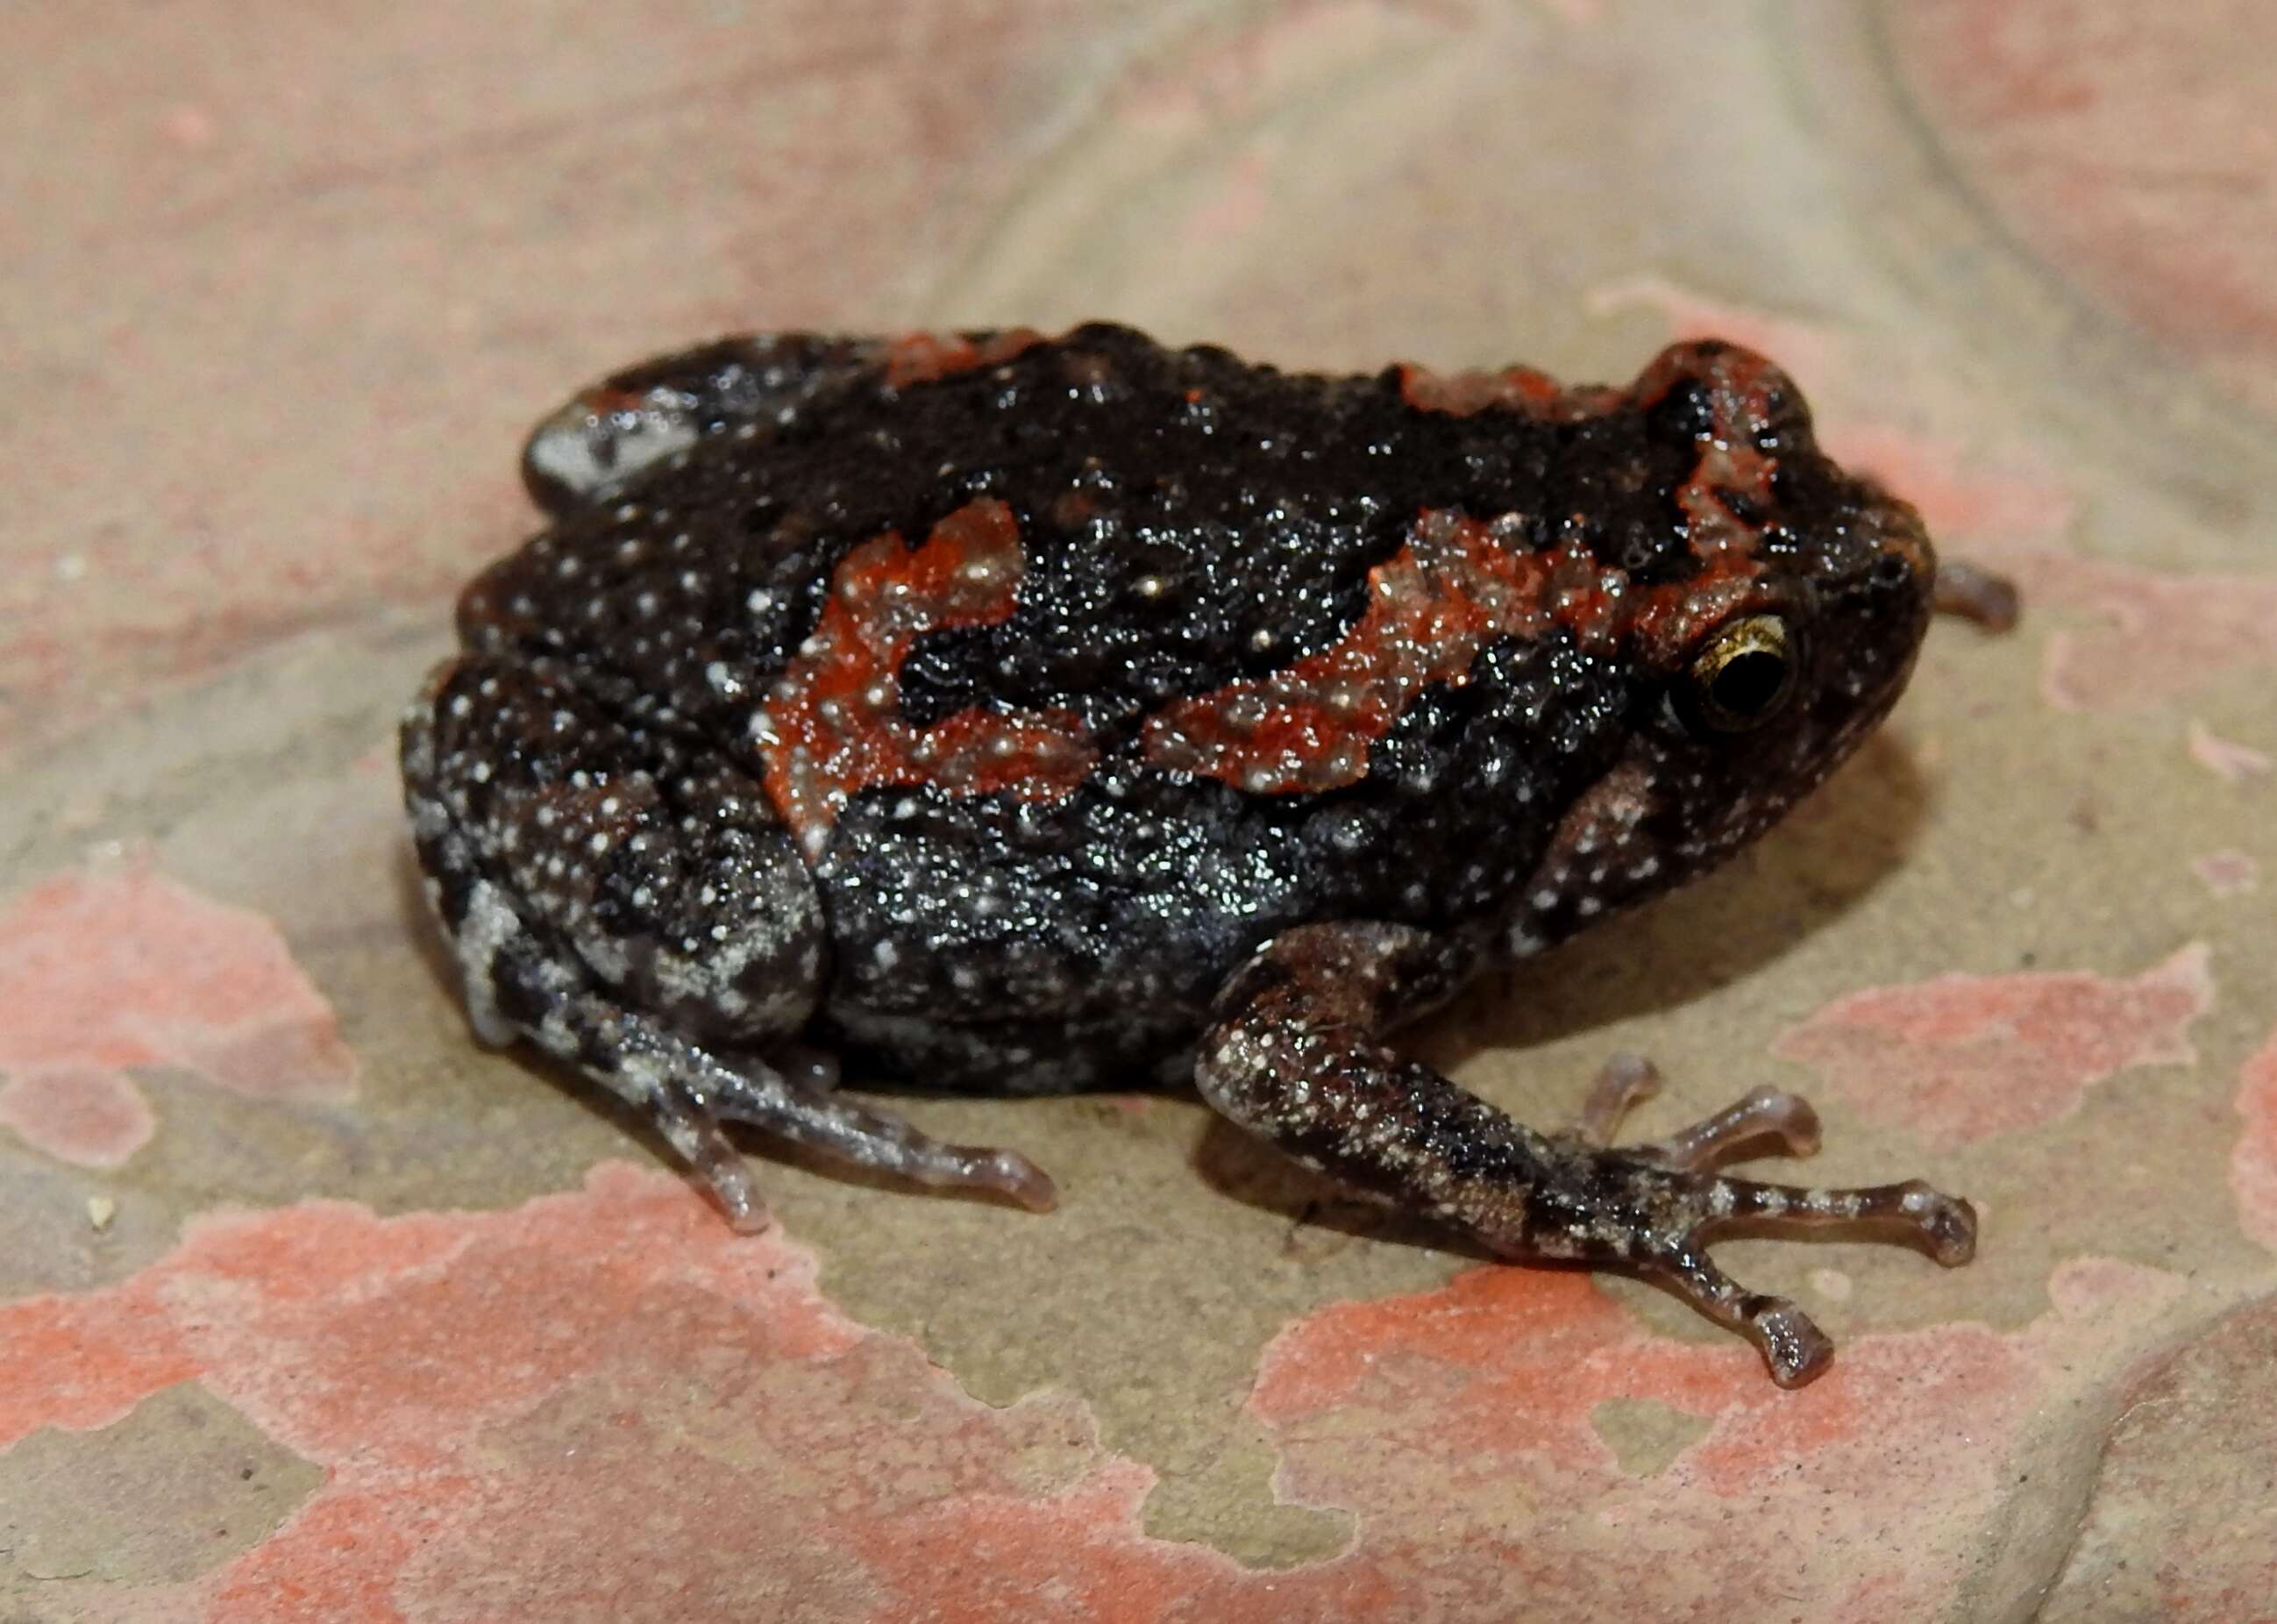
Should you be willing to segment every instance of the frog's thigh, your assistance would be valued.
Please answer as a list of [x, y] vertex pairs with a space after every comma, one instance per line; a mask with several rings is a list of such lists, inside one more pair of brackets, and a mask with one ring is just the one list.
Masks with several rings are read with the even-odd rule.
[[1432, 1001], [1460, 968], [1444, 942], [1405, 926], [1359, 922], [1300, 927], [1273, 939], [1230, 980], [1217, 1002], [1218, 1022], [1203, 1038], [1194, 1075], [1205, 1099], [1230, 1119], [1352, 1187], [1461, 1229], [1501, 1255], [1626, 1269], [1658, 1282], [1756, 1344], [1781, 1384], [1801, 1384], [1824, 1369], [1831, 1346], [1794, 1304], [1740, 1288], [1709, 1261], [1704, 1244], [1726, 1229], [1778, 1231], [1835, 1225], [1879, 1225], [1948, 1264], [1968, 1260], [1976, 1221], [1968, 1205], [1915, 1182], [1861, 1190], [1806, 1189], [1727, 1178], [1709, 1170], [1740, 1145], [1770, 1138], [1804, 1153], [1816, 1146], [1816, 1125], [1800, 1102], [1764, 1090], [1671, 1140], [1624, 1151], [1590, 1141], [1650, 1085], [1633, 1066], [1615, 1069], [1588, 1114], [1591, 1134], [1550, 1137], [1530, 1130], [1425, 1066], [1403, 1060], [1377, 1039], [1408, 1010]]
[[608, 497], [642, 469], [691, 447], [706, 436], [742, 431], [757, 436], [820, 390], [878, 368], [880, 346], [873, 339], [800, 333], [738, 335], [644, 361], [590, 385], [537, 423], [525, 443], [522, 462], [524, 483], [539, 506], [558, 517]]
[[748, 1056], [724, 1060], [707, 1040], [754, 1048], [796, 1031], [812, 1010], [827, 969], [820, 909], [805, 870], [758, 789], [729, 766], [674, 766], [569, 690], [524, 669], [468, 658], [439, 670], [404, 721], [402, 745], [407, 796], [431, 901], [456, 950], [476, 1033], [493, 1043], [524, 1036], [651, 1115], [663, 1136], [705, 1179], [739, 1228], [764, 1224], [764, 1210], [720, 1124], [730, 1120], [920, 1181], [989, 1188], [1038, 1208], [1052, 1203], [1051, 1181], [1012, 1152], [939, 1144], [890, 1117], [816, 1093]]
[[[406, 725], [405, 770], [423, 860], [451, 903], [453, 884], [485, 877], [513, 901], [517, 916], [575, 959], [589, 980], [689, 1034], [757, 1045], [796, 1033], [810, 1018], [828, 971], [826, 921], [807, 870], [758, 785], [727, 762], [680, 762], [569, 688], [507, 662], [468, 657], [440, 674]], [[465, 964], [476, 1008], [484, 965]]]

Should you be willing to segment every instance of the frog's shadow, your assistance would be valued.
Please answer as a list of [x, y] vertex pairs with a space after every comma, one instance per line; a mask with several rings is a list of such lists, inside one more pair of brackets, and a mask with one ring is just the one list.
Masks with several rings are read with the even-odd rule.
[[[1418, 1049], [1449, 1064], [1482, 1048], [1521, 1049], [1693, 1002], [1758, 972], [1852, 910], [1904, 862], [1928, 812], [1928, 788], [1908, 748], [1886, 734], [1877, 734], [1861, 748], [1853, 761], [1755, 844], [1710, 875], [1636, 911], [1608, 919], [1541, 959], [1483, 977], [1442, 1014], [1417, 1027]], [[1459, 1032], [1466, 1041], [1451, 1048], [1445, 1041]]]
[[[1540, 959], [1483, 977], [1447, 1008], [1393, 1040], [1401, 1051], [1445, 1071], [1484, 1050], [1521, 1051], [1690, 1003], [1759, 972], [1850, 911], [1901, 864], [1913, 846], [1929, 810], [1929, 788], [1908, 748], [1885, 732], [1870, 737], [1850, 764], [1760, 842], [1723, 869], [1640, 910], [1609, 919]], [[1223, 1118], [1214, 1118], [1193, 1151], [1195, 1170], [1220, 1193], [1312, 1226], [1487, 1256], [1419, 1222], [1352, 1198], [1331, 1180], [1299, 1167]], [[1547, 1132], [1563, 1128], [1577, 1116], [1594, 1067], [1588, 1073], [1544, 1077], [1522, 1116]], [[1761, 1078], [1732, 1079], [1733, 1097]]]

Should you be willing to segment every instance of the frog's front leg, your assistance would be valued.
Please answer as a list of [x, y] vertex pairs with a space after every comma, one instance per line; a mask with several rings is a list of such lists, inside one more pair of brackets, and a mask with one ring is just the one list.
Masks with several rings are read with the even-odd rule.
[[1794, 1303], [1744, 1290], [1715, 1268], [1704, 1247], [1717, 1233], [1779, 1231], [1835, 1226], [1888, 1227], [1943, 1264], [1964, 1263], [1974, 1251], [1975, 1215], [1969, 1204], [1916, 1182], [1862, 1189], [1810, 1189], [1726, 1178], [1709, 1170], [1738, 1149], [1771, 1137], [1793, 1152], [1816, 1148], [1816, 1122], [1798, 1099], [1764, 1089], [1672, 1140], [1625, 1151], [1603, 1145], [1622, 1110], [1651, 1087], [1650, 1070], [1617, 1063], [1599, 1083], [1580, 1132], [1553, 1137], [1531, 1131], [1428, 1068], [1403, 1059], [1379, 1041], [1382, 1033], [1460, 980], [1461, 961], [1445, 942], [1409, 927], [1359, 922], [1295, 928], [1270, 941], [1226, 985], [1196, 1066], [1197, 1084], [1215, 1109], [1303, 1162], [1361, 1191], [1449, 1224], [1512, 1260], [1572, 1262], [1631, 1271], [1661, 1284], [1757, 1345], [1779, 1384], [1795, 1387], [1822, 1373], [1832, 1353], [1830, 1343]]
[[649, 1114], [666, 1140], [702, 1176], [738, 1228], [761, 1228], [766, 1215], [721, 1124], [735, 1122], [923, 1183], [989, 1188], [1039, 1209], [1053, 1203], [1052, 1181], [1017, 1153], [938, 1143], [895, 1118], [824, 1091], [808, 1064], [793, 1062], [788, 1077], [758, 1056], [782, 1049], [811, 1017], [829, 970], [824, 918], [804, 865], [758, 786], [730, 765], [676, 758], [666, 741], [627, 728], [569, 685], [507, 660], [465, 657], [440, 669], [405, 717], [401, 742], [406, 795], [430, 898], [457, 955], [476, 1033], [493, 1044], [525, 1038]]

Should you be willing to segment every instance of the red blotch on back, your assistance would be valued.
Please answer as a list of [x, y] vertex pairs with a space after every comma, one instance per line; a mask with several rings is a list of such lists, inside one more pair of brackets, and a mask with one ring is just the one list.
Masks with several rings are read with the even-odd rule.
[[896, 389], [936, 381], [963, 372], [1006, 362], [1046, 339], [1034, 329], [1021, 327], [984, 337], [956, 333], [914, 332], [892, 341], [885, 356], [887, 383]]
[[1479, 651], [1496, 637], [1538, 634], [1555, 618], [1586, 619], [1608, 594], [1593, 558], [1582, 547], [1538, 554], [1525, 547], [1514, 515], [1491, 524], [1446, 512], [1426, 512], [1405, 547], [1368, 574], [1368, 605], [1361, 619], [1333, 645], [1269, 675], [1238, 681], [1207, 694], [1176, 702], [1147, 720], [1142, 738], [1145, 759], [1153, 766], [1217, 778], [1254, 793], [1314, 793], [1356, 782], [1367, 774], [1368, 746], [1383, 737], [1428, 686], [1463, 682]]
[[1548, 374], [1522, 365], [1498, 370], [1471, 370], [1444, 375], [1409, 362], [1397, 367], [1400, 398], [1416, 410], [1464, 416], [1492, 409], [1512, 410], [1547, 421], [1569, 421], [1602, 413], [1620, 404], [1621, 392], [1603, 387], [1566, 388]]
[[876, 786], [931, 784], [963, 796], [1002, 792], [1030, 799], [1057, 798], [1084, 782], [1096, 757], [1079, 719], [1063, 708], [1028, 713], [969, 708], [922, 729], [901, 714], [900, 668], [918, 637], [930, 632], [1001, 622], [1013, 613], [1024, 564], [1017, 520], [1005, 502], [984, 498], [940, 519], [921, 547], [910, 548], [891, 530], [853, 550], [838, 564], [820, 621], [770, 693], [758, 739], [769, 797], [811, 859], [819, 856], [839, 814], [854, 794]]

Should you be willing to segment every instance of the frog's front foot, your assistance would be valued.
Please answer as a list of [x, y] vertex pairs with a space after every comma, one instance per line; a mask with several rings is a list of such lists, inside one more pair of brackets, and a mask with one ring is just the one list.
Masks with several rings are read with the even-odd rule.
[[1762, 1088], [1695, 1125], [1662, 1140], [1619, 1150], [1606, 1144], [1622, 1113], [1656, 1086], [1649, 1065], [1627, 1058], [1607, 1066], [1574, 1132], [1552, 1137], [1531, 1131], [1425, 1066], [1403, 1060], [1375, 1038], [1461, 972], [1453, 949], [1419, 930], [1366, 922], [1299, 928], [1273, 940], [1226, 987], [1197, 1065], [1197, 1082], [1213, 1107], [1306, 1163], [1353, 1186], [1458, 1228], [1504, 1257], [1615, 1268], [1656, 1281], [1756, 1345], [1780, 1385], [1799, 1386], [1822, 1373], [1832, 1353], [1827, 1338], [1793, 1302], [1742, 1289], [1714, 1266], [1705, 1248], [1717, 1236], [1839, 1227], [1887, 1231], [1948, 1266], [1968, 1262], [1975, 1248], [1974, 1209], [1917, 1181], [1862, 1189], [1809, 1189], [1725, 1178], [1713, 1168], [1766, 1146], [1807, 1155], [1818, 1144], [1816, 1116], [1795, 1096]]

